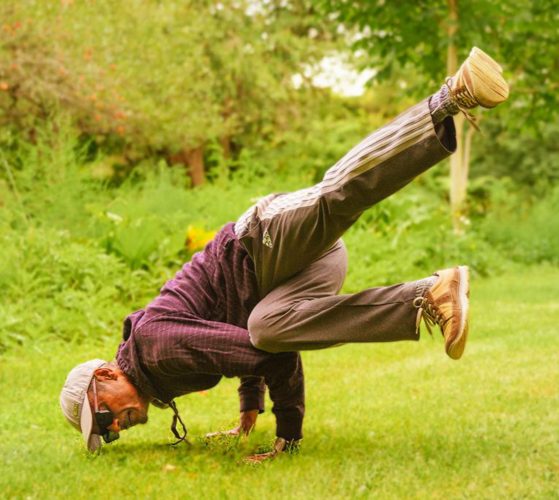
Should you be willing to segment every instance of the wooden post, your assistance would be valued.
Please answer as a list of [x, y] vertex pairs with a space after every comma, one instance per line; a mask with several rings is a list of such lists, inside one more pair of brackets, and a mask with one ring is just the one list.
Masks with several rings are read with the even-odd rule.
[[[468, 166], [470, 151], [471, 139], [471, 135], [468, 135], [468, 143], [466, 148], [464, 143], [465, 121], [464, 116], [460, 113], [455, 117], [455, 121], [457, 144], [457, 149], [450, 159], [450, 197], [451, 211], [454, 230], [457, 233], [463, 233], [463, 223], [464, 207], [467, 189]], [[447, 0], [447, 5], [449, 10], [447, 30], [448, 41], [447, 58], [447, 75], [450, 76], [454, 75], [458, 69], [458, 60], [456, 40], [459, 25], [458, 6], [458, 0]]]
[[186, 151], [186, 158], [189, 169], [188, 171], [191, 178], [193, 188], [194, 187], [199, 186], [205, 182], [204, 150], [203, 146], [199, 146], [199, 147]]
[[189, 149], [184, 149], [174, 154], [168, 156], [169, 163], [172, 165], [179, 164], [187, 168], [187, 172], [191, 180], [192, 187], [202, 185], [205, 181], [204, 147], [205, 146], [198, 146], [200, 147]]

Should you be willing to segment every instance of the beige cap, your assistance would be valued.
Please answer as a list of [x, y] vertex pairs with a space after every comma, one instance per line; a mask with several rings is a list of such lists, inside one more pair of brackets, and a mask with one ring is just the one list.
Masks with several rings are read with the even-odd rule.
[[60, 395], [60, 404], [64, 415], [70, 424], [82, 433], [84, 439], [87, 447], [90, 452], [94, 452], [100, 449], [102, 444], [100, 436], [92, 433], [93, 416], [87, 395], [88, 389], [95, 370], [108, 362], [100, 359], [92, 359], [73, 368], [68, 375], [65, 383]]

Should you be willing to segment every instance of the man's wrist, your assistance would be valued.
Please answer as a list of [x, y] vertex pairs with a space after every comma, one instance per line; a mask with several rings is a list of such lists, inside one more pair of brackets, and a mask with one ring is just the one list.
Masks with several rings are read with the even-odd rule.
[[251, 399], [247, 399], [245, 400], [241, 400], [240, 407], [240, 412], [246, 412], [250, 411], [257, 410], [259, 414], [263, 413], [265, 411], [264, 409], [264, 405], [263, 401], [261, 404], [258, 400]]
[[239, 388], [240, 406], [240, 411], [246, 411], [254, 409], [258, 409], [259, 413], [263, 413], [265, 408], [265, 391], [255, 387], [243, 387]]

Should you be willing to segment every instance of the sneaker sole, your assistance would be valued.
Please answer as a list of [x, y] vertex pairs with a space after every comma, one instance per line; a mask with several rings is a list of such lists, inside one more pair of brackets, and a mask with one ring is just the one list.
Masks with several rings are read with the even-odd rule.
[[459, 359], [462, 355], [464, 351], [469, 329], [469, 270], [467, 266], [458, 266], [459, 278], [459, 303], [462, 314], [460, 324], [459, 331], [452, 343], [448, 346], [447, 353], [452, 359]]

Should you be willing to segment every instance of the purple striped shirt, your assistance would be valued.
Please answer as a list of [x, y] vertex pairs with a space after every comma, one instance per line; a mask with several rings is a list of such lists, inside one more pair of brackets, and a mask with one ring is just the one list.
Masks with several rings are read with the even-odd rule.
[[288, 439], [301, 439], [304, 410], [304, 378], [300, 355], [295, 352], [271, 354], [257, 349], [251, 344], [247, 327], [248, 316], [260, 299], [252, 260], [235, 235], [233, 222], [223, 227], [203, 251], [196, 254], [160, 291], [160, 295], [145, 308], [129, 315], [124, 322], [123, 340], [119, 346], [116, 358], [120, 367], [145, 394], [165, 402], [182, 395], [211, 388], [223, 377], [241, 377], [239, 389], [241, 411], [254, 410], [264, 411], [265, 385], [269, 390], [277, 423], [276, 435]]

